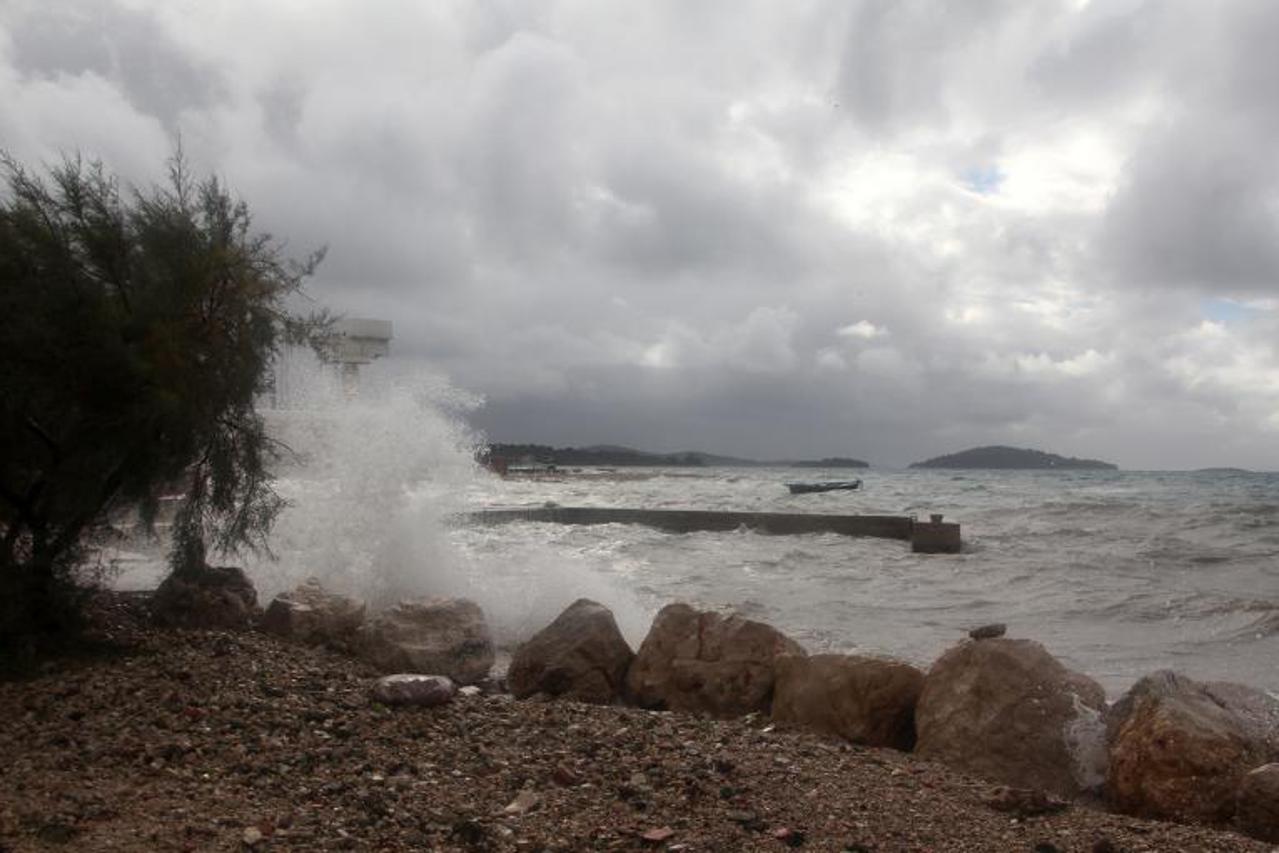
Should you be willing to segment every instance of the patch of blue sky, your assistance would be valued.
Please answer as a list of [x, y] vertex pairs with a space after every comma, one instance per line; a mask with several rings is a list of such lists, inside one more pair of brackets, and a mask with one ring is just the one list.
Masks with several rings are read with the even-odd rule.
[[1235, 323], [1249, 319], [1255, 314], [1255, 309], [1245, 304], [1232, 300], [1220, 298], [1205, 298], [1200, 301], [1200, 309], [1206, 319], [1223, 324]]
[[969, 167], [961, 175], [961, 180], [968, 189], [982, 195], [991, 195], [998, 192], [1006, 176], [994, 165]]

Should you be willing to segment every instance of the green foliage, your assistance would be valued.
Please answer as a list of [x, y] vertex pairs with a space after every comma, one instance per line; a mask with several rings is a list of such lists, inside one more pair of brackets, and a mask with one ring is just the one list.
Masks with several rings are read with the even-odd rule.
[[330, 324], [326, 315], [294, 316], [287, 308], [322, 256], [319, 252], [300, 264], [286, 259], [271, 236], [253, 232], [249, 211], [215, 178], [194, 182], [179, 155], [171, 163], [167, 185], [126, 194], [100, 164], [69, 160], [40, 177], [4, 156], [8, 192], [0, 198], [0, 536], [0, 644], [8, 637], [64, 631], [73, 623], [86, 537], [112, 513], [135, 508], [149, 526], [164, 491], [182, 490], [187, 498], [174, 523], [173, 570], [200, 571], [206, 541], [220, 549], [259, 548], [283, 502], [270, 486], [269, 466], [276, 452], [253, 405], [271, 382], [270, 362], [285, 342], [321, 342]]

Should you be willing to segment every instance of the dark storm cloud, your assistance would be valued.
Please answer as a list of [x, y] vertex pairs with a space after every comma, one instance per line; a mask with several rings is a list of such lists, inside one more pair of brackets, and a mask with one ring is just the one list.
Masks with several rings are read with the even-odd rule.
[[159, 118], [169, 130], [176, 130], [178, 117], [183, 110], [207, 108], [225, 95], [221, 79], [212, 66], [187, 56], [153, 15], [106, 0], [88, 0], [76, 3], [29, 4], [9, 22], [15, 68], [24, 73], [48, 78], [94, 74], [116, 82], [139, 111]]
[[936, 3], [923, 0], [859, 0], [850, 5], [836, 91], [840, 105], [860, 122], [875, 129], [907, 122], [944, 123], [948, 118], [947, 98], [956, 61], [970, 51], [989, 49], [992, 34], [1010, 14], [1022, 14], [1036, 5], [1044, 7], [1058, 4], [1021, 2], [1017, 0], [974, 0], [962, 3]]
[[1279, 216], [1273, 201], [1279, 191], [1279, 163], [1268, 141], [1279, 127], [1279, 58], [1270, 47], [1279, 36], [1279, 7], [1266, 2], [1238, 2], [1215, 6], [1187, 2], [1092, 4], [1086, 25], [1035, 65], [1035, 77], [1047, 93], [1076, 108], [1133, 97], [1146, 99], [1155, 116], [1134, 140], [1125, 174], [1103, 222], [1099, 246], [1119, 283], [1148, 287], [1168, 286], [1239, 296], [1273, 292], [1279, 272]]
[[28, 2], [0, 9], [0, 133], [21, 159], [53, 159], [62, 149], [101, 153], [133, 178], [157, 169], [176, 130], [197, 165], [221, 173], [296, 255], [326, 244], [331, 251], [309, 292], [336, 310], [395, 321], [395, 369], [436, 368], [489, 401], [474, 418], [494, 439], [562, 444], [623, 443], [660, 450], [699, 449], [760, 457], [852, 455], [894, 465], [973, 444], [1011, 443], [1139, 465], [1279, 465], [1279, 324], [1276, 320], [1276, 156], [1279, 7], [1267, 2], [886, 2], [533, 2], [225, 5]]
[[1138, 149], [1128, 179], [1108, 212], [1104, 249], [1114, 258], [1117, 275], [1127, 282], [1150, 286], [1172, 285], [1233, 295], [1275, 292], [1279, 281], [1279, 211], [1275, 205], [1279, 165], [1274, 152], [1259, 147], [1254, 128], [1225, 118], [1208, 124], [1180, 122]]

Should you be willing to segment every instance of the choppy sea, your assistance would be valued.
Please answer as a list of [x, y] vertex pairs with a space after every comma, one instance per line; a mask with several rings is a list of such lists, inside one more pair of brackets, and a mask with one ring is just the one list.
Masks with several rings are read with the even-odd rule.
[[[1010, 636], [1036, 639], [1070, 666], [1097, 678], [1114, 697], [1147, 672], [1170, 667], [1197, 678], [1237, 681], [1279, 693], [1279, 474], [1232, 472], [837, 470], [757, 468], [588, 469], [552, 477], [502, 479], [473, 464], [475, 441], [458, 412], [470, 404], [442, 385], [427, 383], [346, 401], [334, 390], [300, 408], [269, 413], [269, 427], [296, 455], [280, 472], [279, 491], [293, 503], [271, 534], [272, 555], [245, 559], [263, 600], [311, 576], [379, 603], [414, 594], [468, 595], [484, 606], [499, 642], [514, 643], [534, 633], [579, 596], [609, 604], [632, 645], [640, 643], [657, 609], [673, 600], [737, 611], [781, 628], [812, 651], [888, 654], [925, 666], [974, 626], [1004, 621]], [[487, 506], [540, 506], [577, 506], [926, 515], [939, 512], [962, 525], [963, 551], [957, 555], [914, 555], [904, 542], [830, 534], [771, 536], [748, 531], [674, 534], [636, 525], [571, 526], [523, 522], [489, 527], [457, 523], [458, 514]], [[139, 541], [112, 554], [121, 588], [154, 586], [162, 571], [161, 544]], [[794, 479], [841, 479], [861, 477], [863, 489], [792, 496], [783, 484]]]
[[925, 665], [975, 625], [1007, 622], [1009, 636], [1033, 638], [1116, 694], [1152, 669], [1173, 668], [1198, 678], [1236, 681], [1279, 692], [1279, 474], [1228, 473], [862, 470], [863, 490], [791, 495], [783, 484], [796, 479], [848, 479], [851, 472], [764, 468], [703, 469], [620, 469], [619, 478], [591, 473], [520, 480], [481, 477], [466, 491], [469, 505], [560, 505], [919, 515], [939, 512], [961, 524], [964, 544], [960, 555], [913, 555], [905, 542], [834, 535], [771, 536], [747, 531], [674, 534], [634, 525], [567, 526], [522, 522], [493, 527], [456, 527], [448, 532], [453, 548], [477, 563], [488, 563], [496, 588], [519, 588], [532, 606], [543, 593], [571, 601], [566, 579], [590, 578], [581, 593], [613, 598], [625, 631], [637, 642], [656, 608], [673, 600], [735, 610], [778, 626], [811, 650], [887, 654]]

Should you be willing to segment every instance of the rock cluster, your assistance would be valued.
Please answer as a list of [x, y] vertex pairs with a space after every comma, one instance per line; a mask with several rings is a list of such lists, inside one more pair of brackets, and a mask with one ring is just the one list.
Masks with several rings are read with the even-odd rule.
[[[1067, 668], [1036, 642], [1005, 637], [1005, 625], [984, 626], [941, 655], [925, 673], [903, 662], [851, 655], [806, 655], [805, 649], [771, 625], [676, 603], [662, 608], [636, 654], [621, 635], [612, 613], [600, 603], [581, 598], [515, 651], [506, 682], [515, 698], [567, 699], [590, 704], [628, 704], [721, 719], [759, 717], [866, 747], [893, 747], [1003, 785], [984, 800], [987, 807], [1021, 815], [1042, 815], [1065, 805], [1071, 798], [1098, 794], [1110, 807], [1133, 816], [1221, 825], [1232, 821], [1257, 839], [1279, 840], [1279, 700], [1237, 684], [1201, 683], [1172, 672], [1158, 672], [1140, 680], [1120, 701], [1107, 708], [1103, 690], [1093, 679]], [[495, 660], [489, 626], [477, 604], [466, 599], [414, 598], [367, 617], [362, 602], [325, 591], [314, 581], [280, 596], [271, 603], [261, 625], [271, 633], [307, 644], [352, 651], [378, 671], [394, 674], [377, 681], [368, 691], [378, 705], [433, 707], [454, 703], [458, 686], [485, 681]], [[151, 601], [155, 619], [166, 626], [243, 629], [257, 614], [255, 591], [239, 569], [212, 569], [197, 580], [171, 577]], [[531, 795], [507, 803], [525, 803], [531, 813], [542, 800]], [[631, 780], [640, 797], [649, 783]], [[777, 840], [804, 838], [788, 829]], [[479, 688], [463, 687], [469, 699]]]
[[131, 638], [128, 650], [0, 686], [0, 846], [6, 850], [533, 851], [625, 850], [744, 851], [820, 850], [873, 851], [935, 850], [968, 853], [1195, 851], [1199, 853], [1266, 853], [1272, 846], [1215, 828], [1168, 824], [1066, 804], [1035, 793], [1001, 789], [899, 751], [861, 748], [755, 715], [727, 720], [574, 702], [512, 701], [510, 696], [464, 691], [435, 707], [388, 707], [369, 694], [380, 673], [362, 660], [257, 632], [171, 631], [130, 626], [119, 609], [111, 608], [112, 636]]

